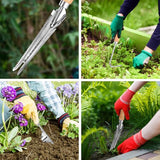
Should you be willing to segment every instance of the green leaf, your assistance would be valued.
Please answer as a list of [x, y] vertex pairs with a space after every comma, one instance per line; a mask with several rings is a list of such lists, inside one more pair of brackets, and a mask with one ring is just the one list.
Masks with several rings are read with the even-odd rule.
[[24, 139], [26, 142], [29, 142], [33, 139], [30, 137], [28, 137]]
[[0, 142], [2, 145], [5, 139], [5, 133], [4, 132], [0, 134]]
[[17, 126], [15, 127], [9, 132], [8, 137], [8, 142], [9, 142], [17, 135], [18, 131], [18, 127]]
[[23, 150], [22, 147], [18, 146], [17, 146], [14, 148], [20, 152], [24, 151]]
[[10, 148], [11, 147], [18, 146], [22, 143], [21, 140], [21, 136], [18, 136], [14, 138], [11, 142]]

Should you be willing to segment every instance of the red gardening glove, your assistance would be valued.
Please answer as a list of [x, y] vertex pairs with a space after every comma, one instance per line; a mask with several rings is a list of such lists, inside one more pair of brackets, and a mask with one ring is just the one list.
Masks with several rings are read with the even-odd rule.
[[124, 142], [119, 145], [117, 149], [119, 153], [119, 154], [124, 153], [126, 153], [130, 151], [138, 149], [140, 146], [144, 144], [147, 140], [145, 140], [142, 136], [142, 129], [141, 131], [132, 136], [124, 141]]
[[123, 95], [115, 102], [114, 107], [118, 116], [119, 116], [121, 110], [123, 110], [126, 118], [128, 121], [130, 119], [129, 114], [130, 106], [130, 102], [132, 98], [135, 93], [136, 92], [130, 91], [132, 90], [127, 89], [127, 91], [123, 93]]

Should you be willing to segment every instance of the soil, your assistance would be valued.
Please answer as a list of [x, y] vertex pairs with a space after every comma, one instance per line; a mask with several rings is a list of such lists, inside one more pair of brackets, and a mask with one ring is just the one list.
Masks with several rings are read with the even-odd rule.
[[[91, 30], [89, 28], [87, 31], [87, 39], [90, 44], [91, 40], [93, 40], [98, 43], [99, 41], [99, 36], [93, 34]], [[81, 41], [82, 39], [82, 45], [85, 41], [85, 38], [83, 34], [82, 33], [82, 37]]]
[[57, 121], [50, 121], [46, 126], [42, 126], [45, 131], [50, 137], [53, 140], [54, 144], [45, 143], [41, 141], [41, 131], [38, 129], [36, 133], [31, 135], [26, 135], [26, 137], [32, 136], [32, 140], [27, 147], [27, 150], [22, 151], [24, 152], [9, 153], [5, 153], [2, 155], [0, 155], [0, 160], [74, 160], [78, 159], [79, 155], [78, 138], [74, 139], [71, 139], [67, 137], [60, 136], [61, 130], [58, 126], [58, 125]]

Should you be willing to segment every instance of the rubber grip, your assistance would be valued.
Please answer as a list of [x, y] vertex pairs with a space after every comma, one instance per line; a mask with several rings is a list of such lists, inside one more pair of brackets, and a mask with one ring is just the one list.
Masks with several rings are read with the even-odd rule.
[[114, 41], [115, 42], [119, 42], [118, 34], [116, 34]]
[[119, 120], [124, 120], [125, 116], [124, 111], [122, 110], [120, 111]]
[[74, 0], [63, 0], [69, 4], [71, 4], [73, 1]]

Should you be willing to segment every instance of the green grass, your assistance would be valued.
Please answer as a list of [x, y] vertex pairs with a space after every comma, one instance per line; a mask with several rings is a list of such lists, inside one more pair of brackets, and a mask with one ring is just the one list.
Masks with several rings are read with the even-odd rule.
[[[125, 21], [124, 25], [130, 28], [135, 29], [142, 27], [148, 26], [155, 25], [158, 23], [158, 17], [159, 19], [158, 12], [158, 3], [157, 1], [145, 0], [141, 0], [134, 10], [128, 15]], [[98, 17], [102, 18], [106, 20], [112, 21], [116, 14], [119, 10], [123, 2], [123, 0], [117, 0], [113, 2], [112, 0], [98, 0], [95, 2], [91, 2], [88, 8], [90, 7], [91, 10], [87, 11], [89, 10], [84, 9], [83, 12], [88, 12], [88, 13]], [[83, 5], [84, 6], [85, 2]]]

